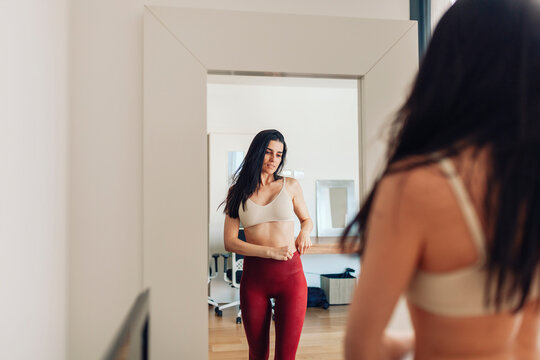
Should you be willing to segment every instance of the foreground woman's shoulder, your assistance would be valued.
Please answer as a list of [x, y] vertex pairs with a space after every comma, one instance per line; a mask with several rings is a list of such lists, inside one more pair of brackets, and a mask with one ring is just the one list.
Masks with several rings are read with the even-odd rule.
[[441, 191], [441, 187], [445, 187], [446, 179], [437, 162], [426, 162], [427, 158], [414, 157], [402, 160], [392, 165], [387, 175], [382, 178], [377, 191], [381, 195], [386, 198], [390, 198], [396, 201], [405, 201], [405, 203], [427, 205], [430, 203], [440, 201], [439, 196]]
[[444, 177], [440, 167], [439, 162], [431, 157], [424, 155], [414, 155], [398, 161], [390, 165], [387, 177], [405, 178], [417, 182], [430, 181], [436, 178]]

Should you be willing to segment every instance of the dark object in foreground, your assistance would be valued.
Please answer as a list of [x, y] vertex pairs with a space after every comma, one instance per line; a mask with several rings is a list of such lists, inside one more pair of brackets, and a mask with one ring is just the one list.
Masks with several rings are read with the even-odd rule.
[[122, 324], [116, 334], [102, 360], [149, 360], [149, 355], [148, 341], [149, 339], [149, 304], [150, 290], [148, 289], [139, 294]]

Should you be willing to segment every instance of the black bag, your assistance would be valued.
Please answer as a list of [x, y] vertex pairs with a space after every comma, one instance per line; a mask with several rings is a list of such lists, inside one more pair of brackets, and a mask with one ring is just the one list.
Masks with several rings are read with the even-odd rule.
[[328, 278], [343, 279], [347, 279], [354, 278], [356, 277], [350, 274], [355, 272], [355, 270], [351, 268], [347, 268], [346, 267], [345, 272], [337, 274], [322, 274], [320, 275]]
[[329, 306], [326, 296], [323, 290], [319, 287], [308, 287], [307, 306], [308, 307], [321, 307], [326, 310]]

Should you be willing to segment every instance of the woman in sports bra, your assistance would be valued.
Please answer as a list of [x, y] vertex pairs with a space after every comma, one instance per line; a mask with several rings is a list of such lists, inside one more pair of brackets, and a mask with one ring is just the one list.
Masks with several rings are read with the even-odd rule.
[[[244, 255], [243, 270], [240, 287], [240, 303], [245, 331], [249, 346], [249, 360], [269, 359], [269, 335], [271, 319], [271, 298], [275, 298], [275, 360], [294, 360], [300, 337], [306, 311], [307, 297], [307, 285], [300, 257], [311, 245], [310, 235], [313, 225], [305, 203], [300, 185], [295, 179], [283, 177], [279, 175], [285, 161], [287, 147], [282, 134], [276, 130], [263, 130], [255, 136], [229, 190], [225, 205], [224, 245], [226, 250]], [[294, 232], [295, 215], [300, 220], [301, 230], [295, 239]], [[240, 224], [244, 227], [246, 243], [238, 238]]]
[[[371, 190], [354, 222], [359, 230], [361, 273], [350, 309], [345, 342], [346, 359], [404, 359], [412, 350], [416, 360], [525, 360], [540, 359], [539, 340], [540, 316], [539, 296], [540, 236], [540, 2], [536, 0], [457, 0], [439, 22], [421, 65], [410, 95], [394, 121], [386, 166]], [[401, 294], [406, 297], [414, 330], [414, 337], [393, 338], [384, 331]]]

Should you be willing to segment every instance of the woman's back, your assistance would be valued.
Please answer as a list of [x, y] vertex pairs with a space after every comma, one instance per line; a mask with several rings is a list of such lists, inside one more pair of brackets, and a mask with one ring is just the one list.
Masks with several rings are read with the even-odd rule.
[[[362, 257], [362, 269], [351, 307], [346, 340], [346, 359], [382, 359], [390, 346], [384, 332], [400, 295], [407, 293], [416, 334], [416, 355], [418, 359], [517, 359], [540, 358], [537, 348], [539, 319], [536, 303], [540, 289], [540, 200], [540, 3], [536, 0], [457, 0], [439, 21], [424, 55], [410, 94], [392, 123], [386, 161], [383, 171], [374, 183], [357, 216], [346, 232], [358, 231], [359, 253]], [[450, 160], [440, 165], [429, 160], [433, 153]], [[470, 149], [491, 149], [476, 153]], [[457, 168], [456, 174], [447, 169]]]
[[[439, 281], [438, 286], [450, 277], [457, 275], [458, 281], [445, 281], [450, 288], [445, 290], [464, 302], [469, 298], [483, 297], [486, 274], [482, 269], [485, 253], [475, 245], [475, 235], [470, 226], [475, 223], [468, 218], [476, 216], [484, 239], [489, 239], [488, 227], [485, 220], [484, 207], [486, 173], [489, 153], [485, 151], [480, 152], [476, 157], [471, 150], [466, 150], [449, 160], [456, 171], [457, 181], [464, 185], [466, 198], [460, 198], [451, 182], [450, 175], [442, 171], [440, 164], [436, 163], [413, 170], [414, 174], [401, 174], [413, 182], [420, 179], [420, 186], [411, 183], [407, 188], [412, 191], [416, 189], [422, 191], [416, 196], [423, 196], [430, 215], [428, 219], [417, 219], [423, 222], [425, 227], [423, 248], [419, 256], [417, 270], [432, 277], [431, 281]], [[454, 359], [518, 359], [517, 352], [519, 352], [519, 359], [538, 358], [535, 340], [538, 334], [538, 315], [532, 303], [527, 304], [525, 310], [515, 314], [508, 306], [504, 311], [496, 313], [478, 307], [465, 309], [453, 308], [452, 302], [447, 302], [448, 306], [437, 311], [430, 311], [411, 301], [409, 307], [412, 321], [415, 329], [416, 343], [416, 358], [433, 360]], [[459, 280], [468, 278], [477, 278], [480, 287], [465, 290]], [[469, 200], [474, 214], [467, 214], [464, 205]], [[454, 316], [464, 310], [466, 315]], [[432, 294], [434, 299], [441, 294]], [[458, 302], [455, 307], [463, 306]], [[412, 283], [416, 280], [413, 274]]]

